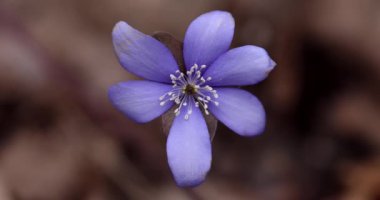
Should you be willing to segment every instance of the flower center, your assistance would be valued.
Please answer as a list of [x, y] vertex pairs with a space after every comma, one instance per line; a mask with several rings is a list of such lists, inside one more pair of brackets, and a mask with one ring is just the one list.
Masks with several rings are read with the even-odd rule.
[[187, 120], [192, 113], [193, 106], [198, 107], [202, 107], [206, 115], [209, 115], [208, 106], [210, 102], [217, 106], [220, 104], [216, 100], [218, 97], [217, 91], [210, 86], [205, 83], [213, 78], [207, 76], [206, 80], [202, 75], [202, 71], [206, 68], [206, 64], [199, 67], [196, 63], [184, 74], [178, 70], [174, 73], [177, 75], [169, 74], [173, 85], [172, 90], [160, 96], [159, 100], [162, 107], [169, 101], [173, 101], [177, 104], [177, 108], [173, 111], [177, 117], [181, 112], [186, 112], [184, 119]]
[[198, 91], [194, 85], [188, 84], [187, 84], [184, 89], [183, 89], [186, 94], [191, 95], [195, 95], [197, 92]]

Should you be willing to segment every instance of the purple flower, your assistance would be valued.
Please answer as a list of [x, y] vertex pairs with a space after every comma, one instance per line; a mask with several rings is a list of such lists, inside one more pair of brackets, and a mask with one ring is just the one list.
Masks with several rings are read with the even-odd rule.
[[124, 22], [118, 22], [115, 26], [112, 34], [114, 47], [121, 64], [126, 70], [146, 80], [122, 82], [112, 86], [109, 90], [109, 97], [114, 105], [127, 116], [137, 122], [142, 123], [148, 122], [160, 116], [173, 106], [177, 107], [174, 111], [176, 116], [171, 127], [167, 141], [167, 152], [168, 162], [176, 182], [180, 186], [194, 186], [199, 184], [203, 181], [211, 166], [211, 142], [206, 123], [202, 113], [209, 115], [210, 113], [236, 133], [243, 136], [252, 136], [263, 132], [265, 125], [265, 111], [259, 100], [253, 95], [243, 90], [229, 87], [255, 84], [266, 78], [275, 65], [264, 49], [256, 46], [248, 45], [228, 50], [232, 41], [234, 30], [234, 20], [230, 13], [222, 11], [213, 11], [204, 14], [195, 19], [188, 28], [185, 36], [183, 50], [186, 72], [181, 72], [173, 56], [167, 47], [149, 35], [145, 35]]

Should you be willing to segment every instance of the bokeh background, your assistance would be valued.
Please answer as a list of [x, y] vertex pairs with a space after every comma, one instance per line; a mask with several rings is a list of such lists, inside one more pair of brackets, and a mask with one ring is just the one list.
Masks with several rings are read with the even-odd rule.
[[[0, 0], [0, 200], [103, 200], [118, 199], [199, 200], [203, 199], [312, 200], [380, 200], [380, 2], [376, 0], [196, 0], [189, 1], [164, 0]], [[265, 47], [278, 64], [268, 79], [254, 86], [244, 88], [256, 94], [262, 100], [267, 112], [267, 127], [265, 133], [257, 137], [245, 138], [238, 136], [220, 123], [213, 144], [213, 165], [205, 183], [195, 189], [182, 189], [175, 186], [167, 164], [165, 146], [166, 136], [162, 133], [159, 119], [144, 125], [134, 123], [113, 108], [107, 98], [107, 88], [115, 82], [138, 79], [121, 68], [114, 54], [111, 39], [112, 26], [119, 20], [126, 21], [138, 29], [148, 34], [158, 31], [168, 32], [181, 41], [190, 21], [202, 13], [216, 9], [226, 10], [232, 13], [236, 21], [236, 30], [232, 47], [249, 44]]]

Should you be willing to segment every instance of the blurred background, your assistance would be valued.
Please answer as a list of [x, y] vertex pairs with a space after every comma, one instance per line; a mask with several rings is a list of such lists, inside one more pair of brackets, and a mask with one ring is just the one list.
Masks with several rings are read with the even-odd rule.
[[[376, 0], [198, 0], [187, 1], [167, 0], [28, 0], [0, 0], [0, 200], [102, 200], [119, 199], [200, 200], [206, 199], [309, 200], [380, 200], [380, 2]], [[188, 24], [201, 13], [216, 9], [227, 10], [236, 18], [236, 30], [232, 47], [248, 44], [264, 47], [278, 64], [267, 80], [252, 87], [245, 87], [260, 98], [267, 110], [267, 127], [265, 133], [257, 137], [245, 138], [238, 136], [220, 123], [213, 144], [213, 164], [205, 183], [195, 189], [183, 189], [176, 187], [167, 164], [165, 147], [166, 137], [161, 130], [160, 119], [144, 125], [134, 123], [112, 107], [107, 98], [108, 86], [121, 81], [136, 79], [119, 65], [113, 51], [110, 32], [117, 21], [123, 20], [145, 33], [151, 34], [155, 31], [170, 32], [175, 38], [182, 40]]]

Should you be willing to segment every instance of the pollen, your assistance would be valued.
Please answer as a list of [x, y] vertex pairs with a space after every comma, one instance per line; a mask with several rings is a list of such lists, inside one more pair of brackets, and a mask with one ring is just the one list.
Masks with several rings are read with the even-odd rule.
[[206, 115], [210, 115], [208, 110], [210, 102], [217, 106], [220, 104], [215, 100], [219, 97], [216, 90], [207, 84], [207, 82], [213, 80], [210, 76], [206, 78], [202, 76], [203, 72], [208, 67], [205, 65], [197, 66], [199, 65], [195, 64], [185, 73], [183, 73], [178, 70], [173, 74], [170, 74], [170, 78], [172, 83], [172, 90], [166, 93], [159, 97], [159, 102], [160, 106], [164, 106], [167, 102], [172, 101], [178, 106], [174, 111], [174, 113], [177, 117], [181, 112], [185, 112], [184, 119], [188, 120], [192, 112], [193, 107], [200, 107]]

